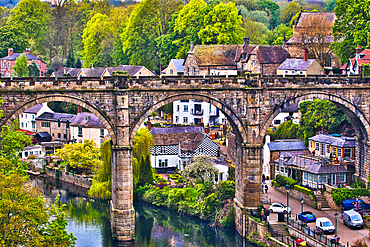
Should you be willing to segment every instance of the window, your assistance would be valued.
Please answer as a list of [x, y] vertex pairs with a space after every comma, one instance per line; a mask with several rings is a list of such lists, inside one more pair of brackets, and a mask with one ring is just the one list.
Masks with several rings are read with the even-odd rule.
[[330, 145], [326, 145], [326, 153], [329, 154], [330, 154]]
[[50, 127], [50, 122], [41, 122], [41, 127]]
[[158, 162], [158, 166], [161, 167], [168, 167], [168, 159], [163, 160], [159, 159]]
[[177, 105], [177, 112], [181, 111], [180, 110], [180, 105]]
[[183, 123], [188, 123], [188, 117], [183, 117]]
[[35, 119], [35, 115], [32, 115], [32, 119]]
[[313, 182], [316, 183], [317, 183], [317, 175], [313, 175]]
[[22, 121], [21, 125], [22, 129], [24, 127], [24, 123]]
[[67, 134], [63, 134], [63, 138], [66, 139], [67, 139]]
[[346, 182], [346, 178], [345, 173], [340, 173], [338, 174], [337, 175], [337, 182], [341, 183]]
[[289, 71], [285, 71], [285, 74], [289, 74]]
[[173, 69], [170, 69], [170, 75], [173, 75]]
[[196, 73], [196, 70], [194, 66], [193, 68], [193, 75], [197, 74]]
[[59, 120], [58, 121], [58, 127], [61, 127], [61, 124]]
[[41, 76], [44, 76], [44, 72], [42, 70], [41, 72]]
[[187, 72], [188, 76], [190, 72], [190, 68], [188, 67], [187, 67]]
[[294, 69], [292, 72], [292, 75], [295, 75], [296, 73], [296, 71]]
[[310, 173], [308, 173], [308, 181], [311, 182], [312, 182], [312, 174]]
[[85, 121], [87, 121], [91, 118], [88, 116], [84, 116], [83, 119]]
[[288, 168], [289, 167], [285, 166], [285, 173], [288, 174]]
[[316, 143], [315, 147], [316, 151], [319, 151], [319, 143], [316, 142], [315, 145]]
[[321, 144], [320, 154], [323, 155], [325, 155], [325, 144]]
[[78, 127], [78, 136], [81, 137], [83, 136], [82, 131], [82, 127]]
[[351, 149], [344, 149], [344, 157], [351, 157]]
[[100, 137], [104, 137], [104, 129], [100, 129]]
[[309, 141], [310, 145], [311, 150], [313, 147], [313, 142], [311, 141]]
[[276, 170], [278, 173], [279, 169], [279, 165], [276, 165]]
[[342, 149], [340, 148], [338, 148], [338, 157], [341, 157], [342, 153]]
[[300, 71], [299, 74], [302, 75], [303, 75], [303, 71]]
[[27, 123], [25, 124], [26, 126], [27, 129]]
[[325, 175], [319, 175], [319, 184], [323, 184], [327, 183], [327, 176]]
[[252, 64], [253, 68], [257, 65], [256, 64], [255, 60], [252, 60]]
[[179, 116], [175, 116], [175, 123], [178, 123], [179, 121]]
[[35, 129], [35, 122], [32, 122], [32, 129]]
[[279, 124], [281, 123], [281, 120], [274, 120], [274, 124], [278, 125]]
[[336, 157], [337, 153], [337, 148], [335, 147], [333, 147], [333, 153]]
[[166, 152], [166, 147], [165, 146], [161, 146], [160, 148], [160, 152], [163, 154], [167, 153]]
[[303, 172], [303, 180], [307, 180], [307, 172]]
[[58, 133], [58, 137], [60, 140], [61, 137], [61, 133]]
[[188, 112], [188, 105], [184, 105], [184, 112]]
[[21, 118], [23, 118], [23, 114], [21, 114]]

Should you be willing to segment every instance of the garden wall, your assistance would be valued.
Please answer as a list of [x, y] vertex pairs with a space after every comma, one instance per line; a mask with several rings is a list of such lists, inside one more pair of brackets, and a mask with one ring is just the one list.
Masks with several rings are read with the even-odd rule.
[[[296, 190], [292, 188], [289, 191], [289, 195], [295, 199], [300, 201], [302, 197], [304, 199], [304, 203], [311, 207], [316, 208], [315, 201], [312, 200], [310, 196], [302, 192]], [[275, 187], [277, 190], [286, 195], [286, 188], [282, 186], [280, 187]]]
[[89, 189], [91, 187], [92, 183], [92, 179], [88, 178], [85, 178], [80, 175], [72, 174], [73, 173], [67, 174], [63, 171], [52, 169], [46, 168], [45, 170], [45, 174], [50, 177], [69, 183], [74, 184], [74, 185]]

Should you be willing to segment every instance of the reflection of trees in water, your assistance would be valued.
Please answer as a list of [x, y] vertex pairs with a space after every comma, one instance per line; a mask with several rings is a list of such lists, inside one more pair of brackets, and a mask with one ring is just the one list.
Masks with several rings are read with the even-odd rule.
[[[151, 246], [155, 242], [157, 246], [165, 243], [157, 243], [162, 241], [164, 239], [153, 239], [157, 233], [161, 232], [161, 236], [169, 235], [170, 238], [176, 238], [177, 242], [188, 243], [182, 245], [203, 246], [237, 246], [239, 242], [239, 237], [233, 229], [221, 229], [210, 227], [208, 222], [202, 221], [196, 218], [185, 215], [180, 215], [176, 212], [167, 209], [155, 207], [147, 204], [141, 203], [135, 206], [136, 211], [139, 216], [137, 219], [136, 228], [136, 233], [145, 234], [145, 236], [136, 234], [137, 238], [135, 243], [139, 246]], [[145, 242], [140, 239], [150, 240], [148, 235], [150, 232], [152, 236], [152, 240], [150, 245], [148, 245], [149, 241]], [[143, 231], [142, 225], [145, 225], [145, 231]], [[147, 229], [152, 225], [154, 229]], [[168, 241], [167, 244], [171, 244]], [[141, 239], [138, 238], [140, 235]]]

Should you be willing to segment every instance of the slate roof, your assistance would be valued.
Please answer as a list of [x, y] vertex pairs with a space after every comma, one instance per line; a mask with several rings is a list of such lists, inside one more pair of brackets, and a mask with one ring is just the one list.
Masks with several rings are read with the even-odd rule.
[[255, 45], [246, 45], [243, 50], [243, 45], [238, 45], [237, 50], [236, 59], [234, 60], [242, 62], [246, 62], [249, 60], [250, 56], [254, 54], [257, 56], [258, 62], [262, 64], [281, 63], [285, 60], [290, 57], [290, 55], [283, 47], [279, 46], [275, 46]]
[[193, 50], [188, 53], [194, 53], [198, 66], [225, 65], [223, 66], [231, 65], [235, 65], [236, 49], [238, 45], [196, 45]]
[[82, 68], [63, 68], [58, 71], [54, 72], [53, 72], [51, 76], [55, 77], [59, 77], [64, 76], [64, 75], [69, 73], [71, 77], [76, 77], [79, 73], [81, 69]]
[[203, 140], [204, 138], [204, 134], [202, 133], [197, 133], [197, 135], [193, 138], [189, 138], [184, 140], [180, 142], [180, 149], [183, 150], [190, 151], [194, 151]]
[[325, 134], [319, 134], [315, 136], [307, 139], [309, 140], [322, 143], [328, 144], [332, 146], [341, 147], [345, 148], [348, 147], [355, 147], [355, 139], [352, 137], [344, 137], [346, 136], [336, 137], [331, 135]]
[[82, 76], [89, 77], [101, 77], [106, 69], [105, 67], [98, 67], [96, 68], [81, 68], [81, 71], [85, 74]]
[[304, 150], [308, 149], [304, 144], [302, 141], [288, 142], [278, 141], [280, 142], [271, 142], [267, 144], [271, 152], [276, 151], [289, 151]]
[[[116, 71], [126, 71], [131, 76], [136, 76], [136, 75], [142, 68], [146, 68], [144, 66], [126, 65], [120, 65], [116, 67], [107, 67], [107, 69], [111, 75]], [[151, 73], [153, 73], [152, 71]]]
[[315, 61], [315, 59], [306, 59], [308, 60], [300, 59], [287, 59], [276, 69], [281, 70], [295, 70], [306, 71]]
[[299, 155], [306, 154], [308, 153], [307, 150], [300, 150], [296, 151], [284, 151], [280, 153], [280, 156], [283, 158], [289, 158]]
[[203, 132], [203, 128], [199, 126], [185, 126], [181, 127], [177, 127], [161, 128], [156, 128], [152, 127], [150, 131], [152, 135], [159, 134], [173, 134], [178, 133], [182, 134], [189, 133], [196, 133]]
[[83, 112], [83, 113], [76, 114], [78, 115], [72, 119], [71, 124], [76, 125], [87, 127], [92, 127], [103, 128], [105, 127], [103, 123], [101, 121], [95, 114]]
[[67, 122], [71, 122], [76, 115], [70, 114], [58, 113], [54, 113], [46, 112], [40, 115], [40, 116], [35, 119], [37, 120], [54, 121]]
[[11, 53], [13, 54], [4, 57], [0, 59], [1, 60], [17, 60], [17, 58], [23, 54], [25, 54], [28, 61], [29, 60], [41, 60], [41, 62], [46, 64], [46, 62], [42, 61], [40, 57], [32, 55], [33, 54], [23, 53]]
[[200, 133], [193, 132], [191, 133], [180, 133], [160, 134], [153, 134], [153, 138], [155, 145], [155, 146], [172, 145], [177, 145], [182, 142], [196, 139]]
[[299, 102], [295, 103], [283, 109], [282, 112], [294, 112], [292, 113], [297, 112], [299, 111], [299, 105], [298, 103]]
[[171, 59], [171, 61], [174, 65], [176, 69], [177, 73], [184, 73], [184, 69], [183, 64], [185, 60], [186, 59]]
[[39, 132], [34, 135], [38, 135], [42, 138], [49, 138], [50, 137], [51, 139], [51, 135], [47, 132]]
[[26, 113], [36, 114], [40, 111], [43, 106], [43, 104], [41, 103], [36, 105], [32, 107], [31, 107], [28, 109], [23, 112]]

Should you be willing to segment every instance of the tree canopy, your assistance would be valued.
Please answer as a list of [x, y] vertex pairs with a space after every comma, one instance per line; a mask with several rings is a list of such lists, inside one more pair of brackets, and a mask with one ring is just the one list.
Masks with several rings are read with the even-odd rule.
[[28, 61], [25, 54], [22, 54], [22, 55], [18, 57], [16, 61], [15, 66], [13, 66], [14, 71], [14, 75], [18, 77], [27, 77], [29, 72], [27, 67]]
[[213, 163], [211, 163], [210, 159], [208, 156], [200, 155], [201, 156], [197, 156], [193, 157], [191, 163], [185, 167], [183, 171], [181, 173], [185, 179], [192, 182], [197, 181], [199, 181], [202, 185], [206, 182], [213, 182], [213, 176], [217, 174], [218, 170]]

